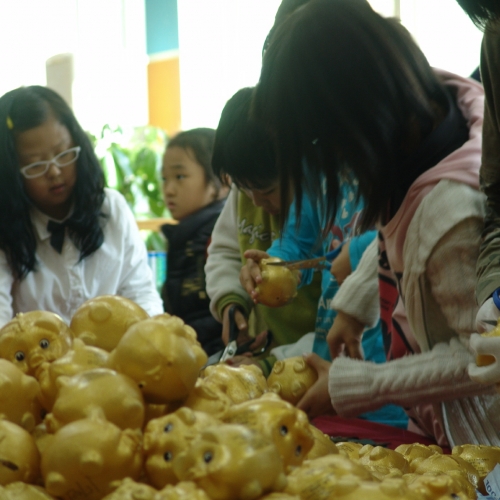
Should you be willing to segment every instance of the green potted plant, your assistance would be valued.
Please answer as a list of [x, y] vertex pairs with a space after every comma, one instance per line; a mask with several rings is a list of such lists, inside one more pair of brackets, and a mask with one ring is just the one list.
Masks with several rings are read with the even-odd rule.
[[[164, 204], [162, 193], [161, 166], [162, 162], [162, 156], [168, 140], [165, 132], [161, 128], [150, 126], [138, 127], [132, 130], [126, 131], [120, 127], [114, 128], [106, 124], [98, 137], [91, 135], [97, 155], [103, 167], [108, 186], [121, 192], [129, 204], [136, 218], [141, 219], [157, 217], [169, 217], [170, 215]], [[148, 231], [145, 237], [148, 250], [165, 250], [165, 241], [161, 234], [154, 231]]]

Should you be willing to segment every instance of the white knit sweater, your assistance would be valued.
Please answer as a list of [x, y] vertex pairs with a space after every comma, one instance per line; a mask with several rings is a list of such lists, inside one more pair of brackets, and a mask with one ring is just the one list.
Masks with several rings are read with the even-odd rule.
[[[408, 229], [404, 250], [405, 273], [402, 285], [406, 312], [411, 329], [422, 352], [381, 365], [343, 358], [334, 360], [330, 372], [329, 389], [333, 407], [341, 415], [354, 416], [389, 403], [394, 403], [409, 408], [423, 430], [432, 435], [442, 444], [446, 444], [445, 432], [450, 445], [473, 443], [500, 445], [500, 440], [496, 429], [500, 429], [500, 399], [491, 386], [484, 386], [471, 381], [467, 373], [467, 366], [474, 359], [468, 348], [468, 337], [475, 329], [476, 304], [474, 296], [475, 272], [484, 208], [484, 199], [482, 194], [466, 185], [444, 179], [426, 196], [416, 212]], [[332, 306], [353, 315], [365, 323], [372, 323], [376, 316], [378, 297], [376, 290], [376, 247], [369, 247], [356, 271], [341, 287]], [[446, 325], [431, 313], [439, 309], [446, 320]], [[366, 286], [367, 271], [373, 276], [372, 286]], [[363, 288], [355, 286], [359, 280], [366, 284]]]

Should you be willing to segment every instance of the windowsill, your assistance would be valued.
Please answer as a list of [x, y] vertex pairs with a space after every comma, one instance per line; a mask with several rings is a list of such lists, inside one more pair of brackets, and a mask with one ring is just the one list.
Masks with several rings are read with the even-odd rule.
[[171, 218], [152, 218], [150, 219], [144, 219], [136, 221], [139, 229], [141, 230], [160, 231], [160, 227], [165, 224], [171, 224], [175, 225], [179, 222]]

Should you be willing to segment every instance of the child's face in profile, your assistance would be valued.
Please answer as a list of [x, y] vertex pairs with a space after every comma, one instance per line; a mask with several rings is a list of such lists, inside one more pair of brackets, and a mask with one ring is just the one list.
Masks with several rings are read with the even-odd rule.
[[251, 199], [255, 206], [264, 208], [264, 210], [272, 215], [278, 215], [280, 212], [280, 192], [279, 181], [277, 180], [266, 188], [242, 188], [243, 192]]
[[173, 218], [177, 220], [181, 220], [211, 203], [215, 200], [217, 195], [215, 187], [211, 183], [207, 183], [203, 167], [197, 162], [193, 153], [190, 149], [186, 149], [176, 146], [172, 146], [167, 149], [164, 155], [162, 172], [163, 182], [163, 192], [165, 203]]

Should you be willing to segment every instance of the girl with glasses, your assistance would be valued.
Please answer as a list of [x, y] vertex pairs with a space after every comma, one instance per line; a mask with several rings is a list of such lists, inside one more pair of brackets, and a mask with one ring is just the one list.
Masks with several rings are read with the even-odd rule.
[[69, 323], [74, 312], [87, 299], [106, 294], [120, 295], [135, 301], [151, 315], [163, 312], [162, 302], [156, 290], [148, 264], [146, 248], [140, 237], [133, 215], [121, 194], [106, 188], [103, 172], [89, 140], [66, 103], [56, 92], [42, 86], [29, 86], [13, 90], [0, 97], [0, 256], [0, 326], [9, 321], [16, 313], [37, 310], [45, 310], [56, 313]]

